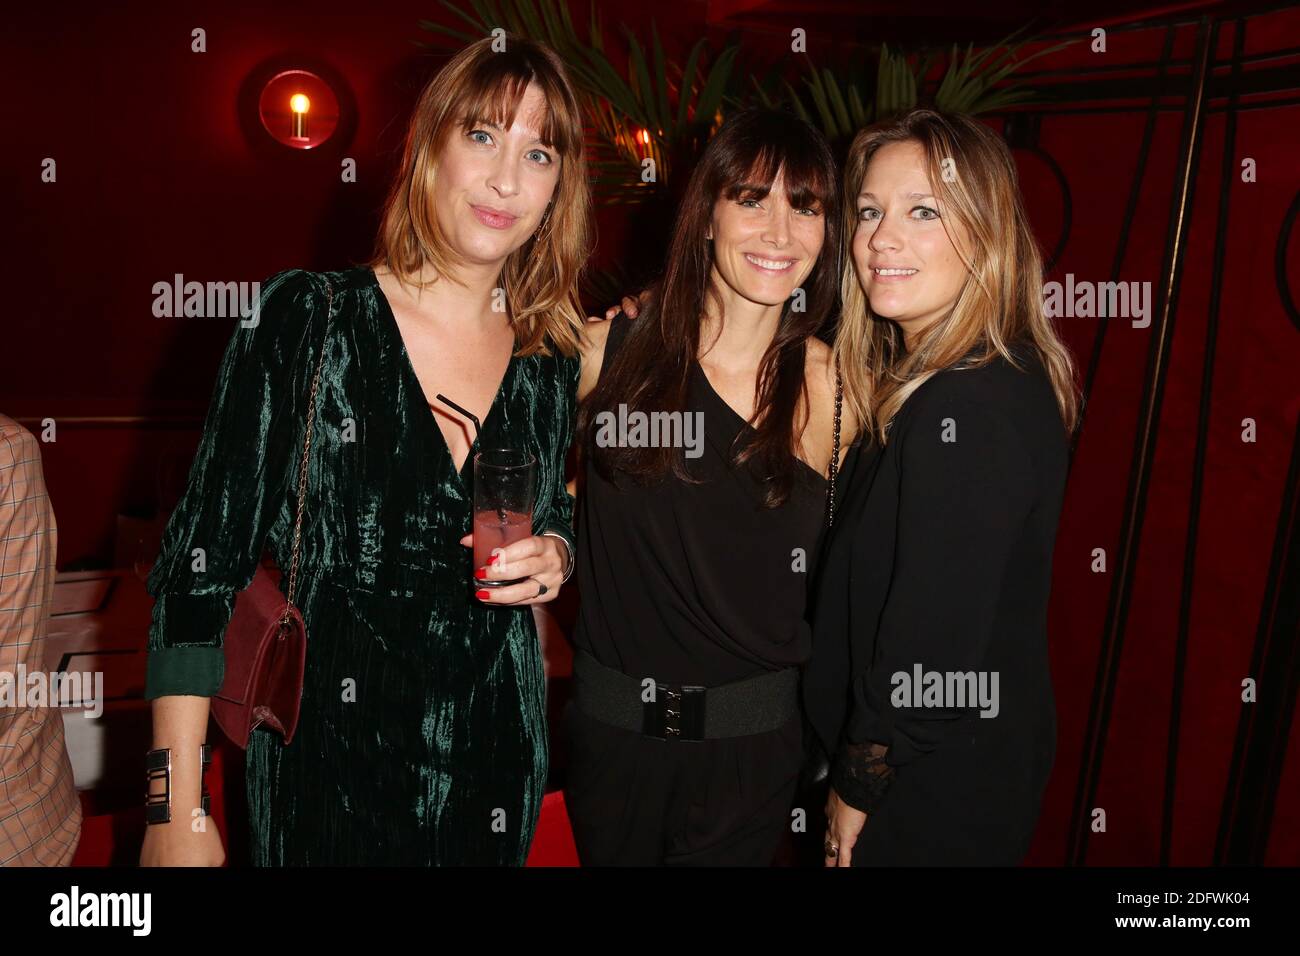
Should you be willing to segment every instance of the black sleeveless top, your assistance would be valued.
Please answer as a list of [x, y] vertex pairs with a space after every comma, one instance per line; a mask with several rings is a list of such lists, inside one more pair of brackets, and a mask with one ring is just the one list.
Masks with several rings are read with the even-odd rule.
[[[732, 468], [729, 453], [737, 436], [751, 427], [715, 392], [699, 364], [693, 364], [686, 413], [701, 412], [704, 436], [700, 457], [683, 457], [687, 473], [702, 484], [688, 484], [672, 474], [651, 482], [620, 474], [610, 483], [586, 457], [584, 490], [579, 502], [577, 579], [581, 596], [574, 643], [605, 665], [641, 679], [714, 686], [805, 662], [811, 654], [811, 639], [803, 622], [807, 587], [824, 522], [826, 480], [800, 460], [791, 494], [778, 509], [762, 507], [762, 483], [749, 467]], [[611, 322], [603, 367], [608, 368], [632, 321], [620, 312]]]

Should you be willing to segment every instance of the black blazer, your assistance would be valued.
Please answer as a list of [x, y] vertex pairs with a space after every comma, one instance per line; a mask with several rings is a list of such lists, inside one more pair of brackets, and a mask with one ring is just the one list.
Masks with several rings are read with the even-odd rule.
[[[937, 373], [917, 389], [896, 416], [883, 449], [868, 440], [856, 442], [845, 458], [833, 527], [818, 562], [811, 603], [813, 655], [805, 673], [804, 694], [808, 716], [847, 787], [855, 775], [844, 773], [872, 742], [884, 775], [852, 801], [870, 814], [853, 854], [854, 863], [1016, 863], [1026, 852], [1055, 753], [1055, 705], [1050, 680], [1046, 626], [1053, 548], [1067, 469], [1068, 440], [1049, 381], [1033, 351], [1017, 349], [1022, 371], [1000, 358], [981, 368], [954, 368]], [[918, 675], [924, 688], [926, 674], [983, 676], [987, 707], [975, 699], [918, 701], [896, 675]]]

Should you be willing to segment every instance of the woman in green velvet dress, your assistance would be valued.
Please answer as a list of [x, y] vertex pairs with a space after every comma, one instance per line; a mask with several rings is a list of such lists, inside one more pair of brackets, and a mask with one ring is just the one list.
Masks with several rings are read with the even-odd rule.
[[[171, 821], [148, 826], [141, 863], [219, 865], [225, 854], [215, 827], [190, 825], [200, 794], [198, 749], [205, 739], [209, 701], [223, 679], [222, 639], [237, 593], [248, 585], [266, 543], [282, 568], [289, 568], [299, 463], [316, 360], [323, 355], [305, 503], [297, 600], [309, 637], [299, 728], [289, 746], [269, 728], [254, 730], [246, 757], [253, 862], [258, 865], [385, 864], [523, 864], [542, 804], [548, 754], [543, 667], [530, 605], [552, 600], [572, 568], [571, 500], [564, 485], [564, 462], [573, 427], [581, 318], [573, 289], [589, 245], [590, 203], [577, 104], [557, 57], [539, 45], [511, 37], [503, 53], [484, 40], [457, 54], [424, 90], [413, 117], [403, 160], [370, 265], [337, 272], [282, 271], [263, 284], [257, 322], [237, 328], [226, 351], [187, 489], [170, 520], [148, 584], [156, 600], [150, 636], [146, 697], [154, 701], [154, 747], [172, 749]], [[473, 453], [488, 446], [528, 450], [538, 460], [533, 535], [506, 548], [485, 576], [526, 580], [488, 591], [473, 587], [470, 553]], [[474, 414], [483, 429], [436, 400], [439, 392]]]

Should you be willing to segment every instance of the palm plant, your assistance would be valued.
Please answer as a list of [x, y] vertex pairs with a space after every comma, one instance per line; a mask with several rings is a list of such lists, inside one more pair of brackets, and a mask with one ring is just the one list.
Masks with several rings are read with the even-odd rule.
[[783, 78], [769, 76], [766, 82], [752, 81], [756, 98], [766, 105], [785, 104], [806, 121], [819, 127], [832, 141], [848, 138], [866, 125], [919, 105], [924, 100], [941, 110], [974, 114], [993, 111], [1034, 100], [1036, 93], [1015, 82], [1013, 73], [1038, 57], [1063, 48], [1064, 42], [1018, 59], [1025, 43], [1012, 43], [1017, 33], [976, 53], [971, 43], [963, 51], [954, 44], [938, 83], [929, 91], [924, 89], [937, 59], [933, 51], [912, 55], [896, 52], [882, 43], [872, 79], [865, 70], [836, 73], [827, 67], [817, 68], [809, 59], [802, 91]]
[[499, 28], [549, 44], [565, 63], [581, 97], [589, 129], [588, 148], [596, 193], [605, 203], [640, 202], [656, 194], [677, 167], [689, 166], [721, 119], [724, 106], [740, 108], [754, 100], [768, 106], [784, 105], [823, 131], [833, 142], [848, 138], [865, 125], [928, 101], [938, 109], [976, 114], [1032, 101], [1037, 94], [1015, 81], [1014, 73], [1026, 64], [1067, 44], [1054, 45], [1021, 58], [1024, 41], [1013, 42], [1023, 29], [982, 50], [953, 45], [936, 84], [929, 78], [939, 58], [935, 51], [907, 54], [882, 44], [873, 69], [817, 67], [805, 54], [805, 74], [799, 89], [782, 75], [787, 64], [777, 64], [762, 81], [753, 76], [750, 89], [737, 88], [736, 63], [740, 48], [730, 43], [714, 57], [703, 37], [691, 47], [683, 67], [668, 58], [654, 26], [649, 51], [626, 26], [621, 29], [627, 45], [626, 76], [619, 72], [607, 55], [604, 28], [592, 2], [586, 40], [578, 34], [564, 0], [468, 0], [468, 10], [453, 0], [439, 0], [470, 32], [427, 20], [420, 21], [421, 29], [467, 44]]
[[716, 57], [707, 56], [707, 42], [700, 38], [689, 51], [684, 68], [668, 60], [655, 27], [649, 54], [630, 30], [623, 26], [628, 56], [626, 77], [615, 68], [606, 53], [603, 27], [592, 3], [587, 40], [580, 38], [564, 1], [560, 0], [469, 0], [471, 12], [448, 0], [439, 1], [474, 32], [470, 33], [423, 19], [422, 29], [465, 43], [479, 39], [498, 27], [545, 43], [561, 56], [579, 93], [591, 135], [588, 150], [595, 191], [603, 202], [639, 202], [656, 193], [656, 185], [666, 182], [677, 162], [694, 157], [719, 119], [722, 100], [738, 49], [727, 46]]

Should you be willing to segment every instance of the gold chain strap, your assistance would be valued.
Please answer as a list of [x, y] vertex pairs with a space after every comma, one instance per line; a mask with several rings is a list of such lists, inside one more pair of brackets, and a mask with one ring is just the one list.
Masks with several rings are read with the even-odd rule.
[[833, 441], [833, 449], [829, 472], [828, 506], [827, 525], [829, 528], [833, 523], [835, 504], [835, 491], [841, 443], [841, 417], [843, 393], [842, 377], [837, 362], [836, 369], [836, 390], [834, 410]]
[[[300, 554], [301, 531], [306, 490], [309, 458], [314, 426], [316, 396], [322, 369], [329, 326], [332, 315], [332, 285], [326, 280], [327, 300], [326, 330], [311, 387], [305, 439], [299, 469], [296, 515], [294, 527], [288, 591], [287, 596], [289, 605], [293, 605], [295, 600]], [[280, 625], [289, 626], [289, 611], [287, 605]]]

